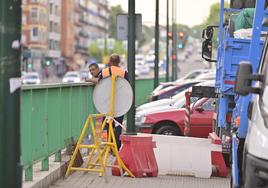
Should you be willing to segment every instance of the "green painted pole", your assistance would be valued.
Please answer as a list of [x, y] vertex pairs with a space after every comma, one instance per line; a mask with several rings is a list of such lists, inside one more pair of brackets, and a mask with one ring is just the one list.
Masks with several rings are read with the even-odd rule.
[[127, 133], [130, 134], [134, 134], [136, 133], [135, 126], [135, 37], [136, 39], [135, 32], [135, 0], [129, 0], [128, 3], [128, 64], [129, 78], [130, 84], [132, 87], [134, 93], [133, 98], [133, 102], [131, 107], [127, 115]]
[[0, 70], [0, 187], [7, 188], [16, 188], [21, 187], [22, 168], [20, 162], [20, 89], [18, 89], [13, 92], [10, 91], [10, 78], [20, 78], [20, 56], [19, 43], [21, 35], [21, 0], [1, 0], [0, 3]]
[[170, 81], [169, 80], [169, 0], [167, 0], [167, 5], [166, 12], [167, 10], [166, 21], [166, 82]]
[[177, 47], [178, 41], [177, 26], [177, 0], [175, 0], [174, 3], [174, 23], [175, 21], [174, 28], [174, 34], [175, 48], [174, 46], [175, 52], [174, 50], [175, 54], [174, 54], [176, 58], [175, 57], [174, 66], [174, 80], [177, 80], [178, 78], [178, 63], [177, 65], [178, 53]]
[[177, 1], [173, 0], [172, 5], [173, 9], [172, 10], [172, 38], [173, 36], [172, 45], [172, 81], [176, 80], [177, 78], [177, 37], [176, 20], [175, 18], [176, 14], [176, 2]]
[[156, 7], [155, 28], [155, 59], [154, 76], [154, 88], [156, 88], [159, 84], [159, 66], [158, 68], [159, 62], [159, 0], [156, 0]]

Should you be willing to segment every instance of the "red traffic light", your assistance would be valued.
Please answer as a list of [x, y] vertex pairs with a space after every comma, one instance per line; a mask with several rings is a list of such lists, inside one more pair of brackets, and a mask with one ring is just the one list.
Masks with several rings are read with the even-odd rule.
[[172, 32], [168, 32], [168, 37], [171, 38], [172, 38]]
[[175, 61], [176, 61], [176, 55], [172, 55], [172, 60]]
[[179, 37], [182, 38], [183, 38], [184, 34], [183, 32], [178, 32]]

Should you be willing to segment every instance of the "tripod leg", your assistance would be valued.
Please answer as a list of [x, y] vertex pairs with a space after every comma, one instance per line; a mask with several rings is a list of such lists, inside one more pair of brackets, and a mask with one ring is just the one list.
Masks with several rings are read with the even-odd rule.
[[66, 172], [66, 176], [68, 176], [69, 175], [75, 159], [79, 149], [79, 147], [81, 144], [85, 135], [86, 131], [88, 127], [89, 122], [91, 118], [92, 117], [88, 117], [85, 124], [83, 128], [80, 136], [78, 140], [77, 145], [74, 152], [72, 156]]

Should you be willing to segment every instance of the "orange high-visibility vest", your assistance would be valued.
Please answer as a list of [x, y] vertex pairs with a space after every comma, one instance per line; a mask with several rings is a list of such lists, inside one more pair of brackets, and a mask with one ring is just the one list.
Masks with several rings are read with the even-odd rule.
[[123, 77], [124, 79], [125, 75], [125, 70], [119, 67], [113, 66], [106, 68], [102, 70], [102, 76], [103, 78], [111, 76], [111, 75]]

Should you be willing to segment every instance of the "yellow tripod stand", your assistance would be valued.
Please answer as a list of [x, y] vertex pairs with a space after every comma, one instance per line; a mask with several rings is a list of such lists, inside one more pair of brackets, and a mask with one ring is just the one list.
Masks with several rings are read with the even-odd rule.
[[[116, 167], [127, 172], [128, 176], [135, 177], [125, 165], [119, 155], [117, 146], [113, 127], [114, 111], [115, 92], [116, 76], [111, 75], [112, 83], [110, 103], [110, 112], [106, 114], [95, 114], [89, 115], [82, 130], [81, 134], [78, 140], [77, 145], [72, 156], [69, 164], [67, 169], [66, 176], [68, 176], [71, 171], [77, 171], [98, 172], [99, 176], [103, 176], [106, 172], [106, 167], [114, 167], [116, 166], [107, 164], [108, 156], [111, 149], [115, 155], [118, 164]], [[83, 167], [73, 167], [74, 162], [78, 152], [80, 148], [86, 148], [90, 149], [90, 151], [86, 165], [83, 165]], [[103, 121], [101, 126], [101, 130], [97, 130], [102, 132], [107, 122], [109, 127], [108, 137], [106, 142], [101, 141], [101, 135], [96, 133], [96, 129], [94, 122], [94, 118], [101, 118], [105, 117], [104, 121]], [[94, 143], [95, 144], [87, 145], [81, 144], [84, 138], [89, 125], [90, 122]], [[93, 159], [96, 152], [97, 158]]]

